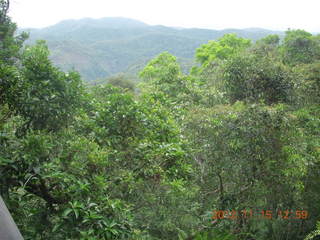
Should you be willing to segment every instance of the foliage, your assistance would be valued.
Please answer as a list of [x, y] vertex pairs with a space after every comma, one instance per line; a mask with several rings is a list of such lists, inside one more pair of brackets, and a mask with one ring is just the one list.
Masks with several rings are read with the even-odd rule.
[[257, 41], [257, 44], [261, 44], [274, 45], [279, 45], [280, 41], [280, 39], [279, 35], [274, 34], [270, 34], [272, 35], [269, 35]]
[[[226, 34], [221, 38], [217, 41], [210, 41], [206, 44], [204, 44], [199, 48], [196, 51], [195, 55], [197, 60], [202, 66], [200, 70], [205, 68], [211, 63], [217, 59], [224, 60], [228, 59], [237, 54], [243, 50], [249, 47], [251, 43], [251, 41], [247, 39], [237, 37], [235, 34]], [[198, 71], [194, 67], [193, 72]]]
[[17, 61], [21, 53], [21, 49], [24, 41], [27, 37], [27, 33], [23, 33], [19, 35], [14, 35], [17, 28], [15, 24], [11, 22], [11, 20], [7, 14], [9, 10], [9, 1], [5, 0], [1, 0], [0, 3], [0, 105], [11, 103], [14, 99], [18, 93], [17, 88], [19, 84], [19, 80], [18, 72], [16, 67]]
[[[320, 216], [320, 190], [319, 186], [320, 156], [319, 61], [318, 55], [319, 38], [301, 30], [289, 30], [282, 44], [277, 35], [270, 35], [253, 44], [248, 40], [230, 34], [201, 46], [195, 54], [200, 66], [195, 66], [191, 74], [183, 73], [176, 57], [166, 51], [149, 62], [140, 74], [143, 81], [138, 90], [122, 75], [109, 79], [107, 83], [85, 88], [78, 73], [73, 71], [66, 73], [54, 66], [49, 57], [49, 50], [44, 41], [22, 48], [25, 34], [15, 35], [15, 26], [7, 16], [8, 1], [1, 0], [0, 5], [0, 186], [0, 192], [25, 239], [71, 239], [132, 239], [137, 240], [190, 239], [247, 239], [299, 240], [312, 238], [318, 234], [318, 229], [312, 232]], [[245, 209], [256, 211], [267, 210], [274, 214], [272, 219], [245, 218], [213, 220], [213, 210], [238, 211]], [[300, 217], [302, 209], [310, 212], [307, 219], [284, 219], [276, 213], [290, 209]], [[140, 22], [133, 25], [145, 28]]]
[[319, 42], [316, 41], [315, 37], [311, 34], [303, 30], [288, 30], [285, 35], [284, 42], [282, 47], [283, 59], [285, 63], [293, 65], [303, 63], [307, 64], [312, 62], [320, 58], [320, 47]]
[[112, 86], [118, 87], [129, 90], [129, 91], [133, 91], [135, 90], [135, 86], [134, 82], [133, 82], [127, 77], [123, 74], [121, 74], [116, 76], [108, 78], [106, 82], [109, 84], [114, 85]]
[[280, 63], [272, 61], [274, 59], [264, 58], [250, 54], [248, 55], [242, 55], [234, 58], [226, 63], [223, 67], [223, 77], [227, 94], [231, 102], [234, 102], [238, 100], [250, 102], [256, 101], [263, 101], [267, 104], [271, 104], [279, 102], [288, 102], [290, 99], [290, 91], [293, 85], [290, 72], [287, 68]]
[[310, 240], [315, 239], [313, 238], [320, 235], [320, 225], [318, 221], [317, 225], [317, 229], [312, 232], [308, 234], [304, 240]]
[[[167, 52], [164, 52], [149, 62], [145, 68], [140, 72], [140, 76], [143, 81], [140, 85], [143, 93], [146, 92], [148, 95], [151, 91], [152, 94], [157, 94], [158, 99], [162, 98], [162, 104], [166, 105], [173, 107], [178, 103], [182, 103], [188, 99], [193, 87], [193, 79], [190, 77], [182, 74], [181, 70], [176, 58], [172, 55]], [[147, 89], [145, 92], [143, 89]]]
[[314, 103], [320, 103], [320, 71], [319, 73], [320, 62], [318, 61], [317, 61], [310, 64], [300, 65], [294, 68], [294, 70], [298, 80], [297, 82], [296, 93], [299, 99], [300, 103], [306, 105]]
[[41, 130], [45, 129], [50, 130], [57, 130], [62, 127], [67, 126], [69, 122], [73, 120], [73, 116], [79, 107], [81, 106], [83, 91], [82, 83], [79, 75], [75, 72], [64, 73], [52, 65], [48, 57], [49, 52], [44, 42], [38, 42], [38, 44], [32, 47], [27, 47], [24, 52], [21, 61], [23, 66], [21, 70], [22, 78], [23, 83], [20, 90], [21, 94], [15, 101], [12, 107], [16, 110], [18, 114], [26, 120], [25, 129], [30, 127], [36, 130]]

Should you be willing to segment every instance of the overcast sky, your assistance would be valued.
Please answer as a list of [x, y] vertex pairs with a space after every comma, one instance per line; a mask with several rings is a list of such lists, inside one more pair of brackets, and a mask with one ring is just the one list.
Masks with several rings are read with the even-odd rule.
[[43, 27], [51, 25], [65, 19], [77, 19], [87, 17], [97, 18], [106, 17], [125, 17], [140, 20], [148, 24], [155, 25], [159, 24], [168, 26], [209, 28], [213, 29], [257, 27], [275, 30], [285, 30], [289, 28], [294, 29], [300, 28], [312, 32], [320, 32], [320, 0], [209, 0], [11, 0], [11, 7], [10, 14], [19, 27]]

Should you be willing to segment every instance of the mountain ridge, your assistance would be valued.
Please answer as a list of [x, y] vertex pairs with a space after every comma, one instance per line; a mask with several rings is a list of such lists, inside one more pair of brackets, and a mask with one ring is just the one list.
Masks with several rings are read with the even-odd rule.
[[103, 78], [132, 69], [137, 69], [138, 72], [140, 68], [132, 67], [154, 57], [164, 51], [167, 51], [181, 59], [185, 59], [188, 65], [193, 58], [195, 51], [200, 45], [219, 38], [228, 33], [234, 33], [241, 37], [249, 38], [254, 41], [267, 35], [272, 34], [276, 34], [283, 35], [283, 32], [257, 28], [243, 29], [229, 29], [219, 30], [196, 28], [183, 28], [169, 27], [161, 25], [149, 25], [138, 20], [120, 17], [113, 17], [96, 19], [90, 18], [64, 20], [54, 25], [45, 28], [35, 29], [20, 29], [20, 32], [24, 30], [30, 33], [30, 38], [26, 44], [34, 43], [37, 39], [42, 39], [46, 40], [51, 52], [51, 58], [53, 62], [64, 70], [74, 69], [80, 72], [85, 81], [91, 81]]

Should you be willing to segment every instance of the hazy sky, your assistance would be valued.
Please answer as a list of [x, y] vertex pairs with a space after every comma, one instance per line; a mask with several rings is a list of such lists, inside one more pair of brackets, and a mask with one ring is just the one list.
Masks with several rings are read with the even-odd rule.
[[312, 32], [320, 32], [320, 0], [210, 0], [11, 0], [11, 9], [10, 14], [19, 27], [43, 27], [51, 25], [65, 19], [75, 19], [87, 17], [97, 18], [106, 17], [126, 17], [140, 20], [148, 24], [155, 25], [159, 24], [168, 26], [193, 27], [218, 29], [229, 28], [239, 28], [258, 27], [276, 30], [285, 30], [289, 28], [295, 29], [300, 28]]

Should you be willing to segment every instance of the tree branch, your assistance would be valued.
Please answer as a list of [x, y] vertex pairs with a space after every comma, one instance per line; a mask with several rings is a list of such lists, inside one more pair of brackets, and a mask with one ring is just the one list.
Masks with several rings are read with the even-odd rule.
[[62, 204], [68, 202], [68, 199], [64, 198], [59, 198], [52, 196], [49, 189], [46, 185], [45, 180], [40, 177], [42, 176], [36, 175], [40, 182], [40, 184], [38, 184], [28, 183], [28, 184], [25, 188], [27, 191], [42, 198], [44, 200], [50, 205], [55, 204]]

